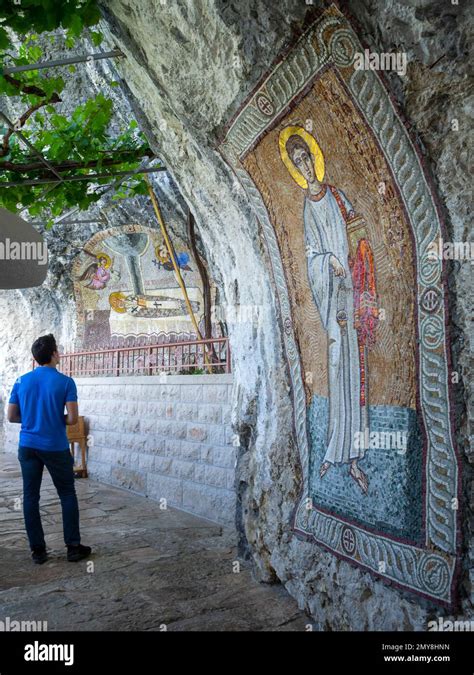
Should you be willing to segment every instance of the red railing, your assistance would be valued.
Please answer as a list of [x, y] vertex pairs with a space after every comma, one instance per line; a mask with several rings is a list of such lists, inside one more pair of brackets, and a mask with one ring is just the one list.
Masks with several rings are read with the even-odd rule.
[[65, 375], [79, 377], [138, 375], [159, 375], [163, 373], [183, 374], [204, 373], [231, 373], [231, 360], [228, 337], [197, 340], [141, 346], [136, 346], [67, 353], [61, 355], [59, 368]]

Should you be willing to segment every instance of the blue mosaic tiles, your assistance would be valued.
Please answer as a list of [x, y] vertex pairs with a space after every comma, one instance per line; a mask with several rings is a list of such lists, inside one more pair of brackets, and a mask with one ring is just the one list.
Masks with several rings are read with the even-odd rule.
[[310, 451], [309, 490], [314, 506], [327, 510], [372, 529], [420, 544], [422, 536], [422, 471], [423, 467], [422, 440], [415, 410], [393, 406], [375, 405], [369, 407], [369, 418], [370, 432], [402, 432], [406, 440], [406, 451], [403, 446], [396, 448], [368, 448], [359, 465], [369, 479], [368, 493], [364, 495], [349, 474], [349, 464], [335, 464], [321, 480], [319, 473], [326, 449], [328, 422], [328, 398], [314, 395], [307, 412]]

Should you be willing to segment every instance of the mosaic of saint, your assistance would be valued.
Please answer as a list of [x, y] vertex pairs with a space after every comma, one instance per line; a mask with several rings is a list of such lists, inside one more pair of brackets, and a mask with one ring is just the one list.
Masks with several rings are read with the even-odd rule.
[[459, 535], [454, 504], [459, 493], [458, 460], [451, 433], [451, 409], [442, 262], [431, 255], [432, 245], [442, 237], [442, 224], [416, 148], [378, 73], [354, 67], [362, 47], [349, 23], [336, 6], [330, 6], [278, 60], [230, 121], [218, 147], [246, 192], [268, 252], [280, 316], [294, 412], [294, 428], [303, 483], [292, 521], [293, 531], [397, 584], [445, 603], [452, 600]]

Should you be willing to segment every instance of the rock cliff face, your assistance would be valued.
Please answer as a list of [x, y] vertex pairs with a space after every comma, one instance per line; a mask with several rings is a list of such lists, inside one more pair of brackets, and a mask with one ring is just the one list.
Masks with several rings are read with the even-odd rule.
[[[293, 436], [287, 374], [282, 356], [282, 339], [266, 255], [257, 226], [244, 195], [214, 147], [224, 126], [272, 62], [318, 8], [287, 0], [277, 3], [246, 1], [233, 2], [167, 3], [103, 0], [102, 5], [111, 40], [127, 54], [119, 66], [138, 117], [154, 149], [162, 157], [195, 215], [210, 266], [226, 305], [258, 308], [258, 317], [251, 322], [244, 311], [230, 330], [235, 363], [234, 423], [241, 440], [237, 482], [239, 501], [237, 520], [241, 549], [252, 559], [257, 576], [264, 581], [281, 580], [302, 606], [307, 607], [323, 627], [335, 629], [424, 629], [429, 607], [389, 588], [312, 545], [300, 542], [288, 531], [291, 512], [299, 487], [299, 470]], [[420, 136], [420, 143], [442, 200], [453, 240], [462, 239], [467, 206], [464, 200], [467, 124], [464, 57], [466, 20], [459, 8], [429, 2], [417, 10], [404, 2], [347, 2], [350, 14], [358, 22], [360, 38], [375, 51], [407, 51], [408, 71], [406, 76], [389, 75], [389, 86]], [[451, 271], [456, 366], [465, 381], [468, 376], [468, 264]], [[466, 450], [466, 420], [460, 403], [458, 410], [459, 441]], [[449, 133], [452, 119], [458, 119], [457, 132]], [[459, 165], [459, 172], [448, 169], [453, 161]], [[464, 610], [468, 613], [470, 604], [466, 598]]]
[[[388, 586], [312, 544], [297, 540], [290, 530], [290, 520], [300, 487], [300, 472], [294, 436], [289, 381], [283, 356], [283, 340], [267, 256], [258, 225], [241, 187], [215, 148], [223, 128], [274, 60], [324, 3], [285, 0], [275, 3], [260, 0], [173, 2], [150, 0], [101, 0], [106, 37], [127, 56], [117, 64], [125, 93], [154, 151], [162, 158], [180, 192], [193, 211], [211, 273], [219, 289], [222, 305], [234, 316], [228, 320], [234, 361], [233, 423], [240, 440], [236, 485], [238, 500], [236, 520], [241, 553], [252, 561], [256, 577], [265, 582], [281, 581], [324, 630], [425, 630], [428, 618], [444, 613], [425, 601]], [[465, 49], [468, 21], [463, 8], [443, 2], [424, 3], [417, 8], [406, 2], [356, 0], [341, 4], [356, 23], [361, 40], [376, 52], [405, 51], [409, 59], [406, 77], [388, 73], [388, 85], [419, 137], [420, 146], [438, 191], [451, 240], [463, 240], [467, 223], [467, 156], [468, 121]], [[70, 338], [73, 307], [65, 290], [56, 291], [52, 280], [49, 289], [10, 293], [3, 298], [3, 313], [18, 318], [1, 337], [2, 353], [8, 352], [7, 368], [13, 369], [26, 342], [43, 328], [55, 330], [63, 342]], [[469, 288], [470, 264], [453, 264], [449, 277], [454, 369], [459, 373], [456, 414], [457, 443], [463, 453], [465, 541], [468, 541], [470, 470], [465, 388], [470, 378], [468, 317], [472, 315], [472, 292]], [[472, 616], [469, 557], [466, 543], [462, 574], [462, 614]], [[63, 248], [53, 252], [53, 264], [63, 265]], [[24, 330], [21, 316], [28, 316], [28, 328]]]

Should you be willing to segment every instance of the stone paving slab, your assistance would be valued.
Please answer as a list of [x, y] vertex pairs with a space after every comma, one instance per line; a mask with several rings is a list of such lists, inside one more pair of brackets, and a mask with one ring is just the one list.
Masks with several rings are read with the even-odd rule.
[[282, 587], [256, 583], [244, 562], [239, 573], [233, 571], [236, 556], [233, 530], [170, 507], [163, 511], [158, 503], [132, 493], [87, 479], [76, 480], [81, 512], [81, 527], [83, 542], [94, 547], [90, 560], [75, 564], [67, 563], [62, 535], [61, 512], [54, 487], [46, 471], [43, 480], [41, 510], [50, 559], [42, 566], [33, 565], [30, 558], [21, 511], [15, 509], [15, 500], [21, 496], [21, 476], [16, 456], [9, 454], [0, 455], [0, 619], [48, 621], [48, 630], [120, 630], [219, 631], [305, 631], [311, 622]]

